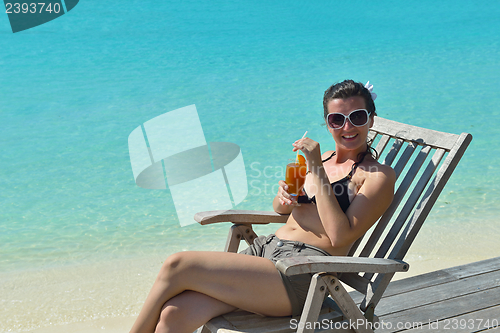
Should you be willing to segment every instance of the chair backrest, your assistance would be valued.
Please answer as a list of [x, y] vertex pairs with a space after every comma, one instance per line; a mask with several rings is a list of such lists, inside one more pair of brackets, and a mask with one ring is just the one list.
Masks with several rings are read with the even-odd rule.
[[[391, 205], [372, 230], [371, 234], [365, 235], [365, 241], [359, 240], [353, 245], [349, 254], [358, 256], [397, 259], [403, 259], [428, 214], [473, 137], [469, 133], [464, 133], [457, 135], [412, 126], [381, 118], [376, 116], [374, 124], [371, 130], [369, 136], [372, 145], [379, 154], [382, 163], [393, 167], [398, 178], [396, 185], [395, 197]], [[372, 278], [366, 274], [364, 278]]]

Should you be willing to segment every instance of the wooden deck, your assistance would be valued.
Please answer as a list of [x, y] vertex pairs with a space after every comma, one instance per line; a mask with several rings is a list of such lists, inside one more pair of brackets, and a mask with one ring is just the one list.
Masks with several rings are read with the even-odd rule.
[[375, 311], [380, 321], [380, 325], [376, 332], [403, 332], [407, 333], [424, 332], [480, 332], [488, 330], [488, 332], [500, 332], [500, 257], [469, 264], [432, 272], [392, 282], [389, 286]]

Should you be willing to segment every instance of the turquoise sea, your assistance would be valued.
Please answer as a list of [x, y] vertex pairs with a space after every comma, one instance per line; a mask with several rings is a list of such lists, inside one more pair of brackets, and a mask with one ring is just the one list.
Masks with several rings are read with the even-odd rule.
[[[479, 1], [324, 1], [150, 1], [82, 0], [71, 12], [55, 20], [13, 35], [6, 14], [0, 14], [0, 241], [0, 314], [0, 332], [28, 330], [46, 325], [135, 314], [143, 296], [113, 304], [113, 296], [105, 296], [109, 301], [95, 303], [83, 296], [88, 312], [60, 313], [71, 301], [38, 307], [34, 320], [23, 317], [20, 305], [30, 301], [16, 291], [41, 287], [33, 280], [44, 272], [67, 271], [71, 268], [107, 267], [118, 274], [95, 270], [104, 285], [117, 276], [127, 279], [118, 263], [151, 260], [158, 266], [169, 253], [190, 249], [222, 250], [227, 226], [179, 226], [169, 190], [147, 190], [135, 185], [128, 150], [128, 135], [141, 124], [168, 111], [195, 104], [207, 142], [231, 142], [240, 146], [249, 181], [249, 196], [236, 208], [270, 210], [280, 169], [287, 158], [293, 157], [291, 144], [305, 132], [325, 149], [333, 149], [333, 142], [322, 123], [322, 93], [330, 84], [349, 78], [374, 84], [378, 116], [451, 133], [471, 132], [475, 138], [425, 224], [429, 237], [422, 242], [440, 243], [443, 229], [456, 232], [453, 255], [478, 252], [478, 244], [493, 244], [499, 231], [500, 145], [496, 143], [500, 130], [500, 3]], [[57, 294], [58, 286], [48, 283], [50, 291]], [[97, 283], [92, 291], [105, 295]], [[423, 251], [415, 256], [433, 256]], [[152, 280], [143, 280], [146, 289]], [[23, 276], [21, 283], [13, 276]]]

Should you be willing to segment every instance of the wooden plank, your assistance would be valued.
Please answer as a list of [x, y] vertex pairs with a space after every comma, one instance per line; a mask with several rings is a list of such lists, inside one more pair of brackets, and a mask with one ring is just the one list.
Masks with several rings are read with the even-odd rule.
[[496, 326], [498, 327], [493, 327], [493, 328], [481, 331], [480, 332], [496, 333], [500, 332], [500, 327]]
[[230, 328], [235, 332], [256, 333], [265, 331], [271, 333], [288, 333], [292, 332], [290, 321], [293, 317], [266, 317], [240, 310], [238, 311], [223, 315], [224, 320], [230, 323]]
[[[500, 270], [500, 257], [480, 261], [431, 272], [391, 282], [386, 290], [382, 299], [392, 296], [411, 292], [417, 290], [423, 290], [430, 287], [437, 286], [461, 279], [475, 276], [494, 271]], [[353, 299], [357, 304], [360, 304], [365, 295], [353, 290], [350, 294]], [[354, 273], [348, 273], [349, 277]], [[359, 289], [363, 288], [360, 284]]]
[[480, 261], [453, 267], [445, 269], [446, 272], [456, 277], [457, 278], [461, 278], [481, 274], [500, 269], [500, 257], [493, 258], [487, 259]]
[[393, 137], [398, 137], [408, 141], [413, 141], [421, 145], [427, 144], [431, 146], [444, 148], [450, 150], [456, 142], [458, 135], [417, 127], [378, 117], [375, 117], [374, 126], [373, 124], [372, 130], [380, 133], [389, 135]]
[[398, 154], [404, 141], [400, 139], [396, 139], [388, 153], [385, 158], [382, 164], [387, 165], [391, 165]]
[[491, 332], [491, 329], [500, 329], [500, 305], [468, 313], [439, 320], [435, 320], [425, 325], [404, 331], [406, 333], [429, 332], [442, 332], [465, 333], [486, 331]]
[[384, 297], [380, 302], [376, 310], [378, 316], [381, 316], [397, 312], [403, 309], [419, 308], [426, 305], [436, 303], [455, 298], [474, 294], [486, 290], [492, 290], [492, 288], [500, 288], [500, 270], [466, 278], [443, 284], [435, 285], [430, 287], [414, 290], [403, 294], [399, 294], [392, 296]]
[[359, 245], [360, 245], [363, 238], [366, 234], [364, 234], [354, 242], [349, 251], [347, 255], [348, 256], [354, 256], [355, 253]]
[[486, 330], [481, 331], [479, 332], [495, 333], [499, 333], [500, 331], [500, 327], [495, 327], [497, 328], [493, 328]]
[[372, 131], [371, 128], [368, 134], [367, 141], [369, 144], [371, 146], [376, 138], [378, 134], [376, 131]]
[[[477, 311], [485, 308], [500, 305], [500, 288], [494, 288], [475, 293], [449, 299], [416, 308], [408, 309], [380, 317], [381, 322], [392, 323], [392, 327], [396, 327], [398, 323], [412, 322], [417, 323], [428, 323], [429, 321], [442, 320], [462, 313]], [[395, 331], [382, 327], [377, 332], [393, 332]]]
[[379, 141], [375, 149], [379, 155], [380, 156], [383, 152], [385, 149], [391, 138], [391, 137], [387, 135], [383, 135]]
[[333, 256], [329, 257], [323, 256], [309, 256], [307, 257], [293, 257], [281, 259], [276, 263], [276, 267], [284, 274], [289, 276], [306, 273], [327, 272], [344, 272], [348, 273], [363, 272], [386, 273], [408, 271], [409, 265], [402, 261], [380, 258], [369, 258], [353, 257]]
[[500, 269], [500, 257], [497, 257], [480, 261], [431, 272], [391, 282], [387, 289], [384, 297], [386, 297], [411, 291], [423, 288], [441, 284], [472, 276], [474, 276]]
[[385, 297], [406, 293], [416, 290], [421, 290], [421, 289], [454, 281], [458, 280], [458, 278], [444, 270], [440, 270], [420, 275], [411, 277], [404, 279], [391, 282], [388, 287], [384, 296]]
[[418, 146], [416, 143], [410, 142], [412, 143], [409, 143], [405, 150], [398, 160], [398, 161], [394, 167], [394, 170], [396, 174], [397, 179], [398, 179], [405, 167], [408, 162], [413, 154], [415, 150]]

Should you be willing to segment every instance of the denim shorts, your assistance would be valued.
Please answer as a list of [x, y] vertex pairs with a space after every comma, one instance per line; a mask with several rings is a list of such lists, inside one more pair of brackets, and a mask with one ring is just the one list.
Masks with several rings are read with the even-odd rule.
[[[269, 259], [275, 264], [280, 259], [296, 256], [330, 256], [329, 253], [317, 247], [297, 241], [281, 240], [273, 234], [266, 236], [261, 236], [255, 239], [253, 244], [249, 248], [239, 253], [262, 257]], [[285, 275], [279, 271], [291, 303], [292, 307], [292, 315], [300, 315], [306, 300], [309, 287], [313, 274], [309, 273], [290, 276]]]

